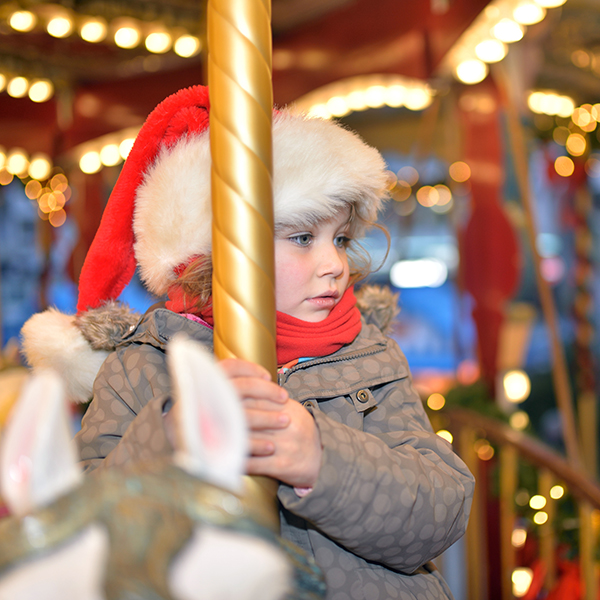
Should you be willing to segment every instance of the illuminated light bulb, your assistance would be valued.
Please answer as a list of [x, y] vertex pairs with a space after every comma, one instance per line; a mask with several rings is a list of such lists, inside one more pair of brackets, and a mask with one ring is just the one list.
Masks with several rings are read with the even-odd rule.
[[136, 138], [127, 138], [119, 144], [119, 152], [124, 161], [129, 154]]
[[438, 195], [437, 202], [434, 204], [437, 206], [445, 206], [452, 201], [452, 194], [450, 190], [446, 185], [442, 184], [438, 184], [434, 186], [434, 188]]
[[490, 39], [480, 42], [475, 48], [475, 55], [481, 60], [487, 63], [493, 63], [501, 61], [507, 55], [507, 46], [502, 41], [495, 39]]
[[13, 174], [9, 172], [6, 168], [2, 168], [1, 170], [0, 168], [0, 185], [4, 186], [10, 184], [14, 178]]
[[68, 181], [66, 176], [61, 173], [57, 173], [59, 174], [54, 175], [50, 181], [50, 188], [54, 191], [59, 191], [64, 193], [68, 187]]
[[346, 102], [349, 108], [354, 111], [362, 111], [368, 108], [367, 102], [365, 96], [365, 92], [362, 90], [355, 90], [346, 95]]
[[593, 118], [598, 122], [600, 121], [600, 104], [594, 104], [591, 109], [590, 113]]
[[457, 77], [461, 82], [469, 85], [481, 82], [486, 78], [489, 69], [483, 61], [476, 59], [468, 59], [457, 65], [455, 72]]
[[463, 183], [467, 181], [471, 176], [471, 170], [468, 164], [462, 161], [456, 161], [450, 165], [449, 170], [449, 174], [451, 178], [455, 181], [459, 183]]
[[2, 146], [0, 144], [0, 168], [3, 168], [5, 165], [7, 156], [6, 153], [6, 149]]
[[311, 117], [326, 119], [330, 119], [331, 113], [327, 109], [327, 105], [323, 103], [319, 103], [310, 107], [308, 114]]
[[522, 431], [528, 426], [530, 421], [527, 413], [523, 411], [517, 411], [511, 415], [509, 419], [509, 423], [512, 428], [518, 431]]
[[56, 228], [60, 227], [65, 223], [67, 218], [66, 213], [64, 209], [60, 208], [60, 209], [51, 212], [49, 216], [49, 221], [52, 226]]
[[139, 29], [132, 24], [129, 25], [121, 26], [116, 31], [114, 35], [114, 41], [117, 46], [126, 49], [130, 49], [136, 47], [139, 43], [141, 36]]
[[382, 85], [373, 85], [368, 88], [365, 92], [365, 100], [368, 107], [374, 108], [378, 108], [382, 107], [385, 103], [386, 93], [386, 88]]
[[572, 119], [575, 124], [580, 127], [584, 127], [589, 124], [592, 119], [592, 114], [582, 107], [579, 107], [574, 110], [572, 114]]
[[53, 194], [55, 207], [54, 206], [53, 210], [57, 210], [58, 209], [63, 208], [67, 200], [66, 196], [62, 193], [54, 190]]
[[554, 168], [558, 175], [564, 177], [568, 177], [572, 175], [574, 171], [574, 163], [569, 157], [565, 156], [558, 156], [554, 163]]
[[3, 91], [6, 86], [7, 82], [7, 78], [6, 77], [4, 74], [0, 73], [0, 92]]
[[33, 81], [29, 88], [28, 93], [29, 98], [34, 102], [39, 103], [44, 102], [48, 100], [53, 96], [54, 92], [54, 86], [52, 82], [46, 79], [41, 79]]
[[519, 403], [525, 400], [529, 395], [531, 390], [531, 386], [529, 378], [525, 372], [518, 370], [513, 370], [506, 373], [503, 378], [503, 386], [505, 395], [508, 401], [514, 403]]
[[512, 593], [516, 598], [520, 598], [526, 595], [530, 587], [533, 580], [533, 572], [530, 568], [524, 567], [519, 567], [514, 569], [511, 576], [512, 586]]
[[474, 447], [475, 452], [480, 460], [486, 461], [491, 459], [494, 455], [495, 452], [493, 447], [489, 443], [486, 439], [482, 439], [475, 442]]
[[168, 32], [158, 31], [149, 34], [146, 38], [145, 45], [148, 51], [154, 53], [159, 54], [167, 52], [172, 47], [172, 38]]
[[548, 521], [548, 514], [544, 511], [539, 511], [534, 514], [533, 519], [534, 523], [538, 525], [542, 525]]
[[416, 194], [417, 201], [424, 207], [431, 207], [437, 204], [439, 197], [439, 193], [434, 187], [426, 185], [421, 187]]
[[427, 406], [432, 410], [438, 411], [444, 407], [446, 400], [442, 394], [437, 392], [430, 395], [427, 400]]
[[64, 38], [71, 34], [73, 29], [73, 21], [69, 17], [65, 16], [56, 16], [51, 19], [48, 23], [46, 27], [47, 32], [52, 36], [58, 38]]
[[529, 109], [533, 112], [539, 114], [543, 114], [542, 108], [542, 102], [544, 95], [542, 92], [533, 92], [528, 95], [527, 102]]
[[550, 8], [556, 8], [561, 6], [565, 4], [567, 0], [535, 0], [536, 3], [542, 7], [547, 9]]
[[532, 496], [529, 501], [529, 505], [532, 509], [537, 510], [539, 510], [545, 507], [547, 502], [546, 498], [542, 495], [537, 494], [537, 495]]
[[549, 494], [552, 499], [559, 499], [563, 497], [565, 492], [565, 490], [563, 486], [557, 484], [551, 488]]
[[101, 149], [100, 154], [100, 159], [103, 165], [108, 167], [117, 165], [121, 162], [122, 158], [117, 144], [107, 144]]
[[83, 155], [80, 159], [79, 164], [81, 171], [87, 174], [92, 174], [98, 172], [102, 167], [99, 153], [95, 151], [89, 151]]
[[26, 10], [22, 10], [13, 12], [10, 16], [8, 20], [10, 26], [15, 30], [21, 32], [28, 32], [34, 29], [37, 22], [37, 18], [35, 14]]
[[516, 22], [522, 25], [532, 25], [542, 21], [546, 15], [546, 9], [534, 2], [523, 2], [516, 6], [513, 12], [513, 16]]
[[414, 186], [418, 182], [419, 178], [418, 172], [413, 166], [408, 165], [401, 168], [400, 169], [397, 174], [399, 180], [404, 181], [410, 186]]
[[104, 19], [97, 17], [99, 18], [92, 18], [85, 21], [81, 24], [79, 32], [82, 39], [90, 43], [98, 43], [102, 41], [106, 38], [108, 30], [106, 21]]
[[401, 260], [393, 264], [390, 270], [390, 278], [392, 285], [398, 288], [438, 288], [446, 282], [448, 275], [448, 269], [445, 263], [438, 259], [434, 258], [424, 258], [413, 260]]
[[522, 528], [515, 528], [512, 533], [511, 538], [511, 545], [516, 548], [523, 547], [527, 539], [527, 533], [526, 529]]
[[27, 154], [22, 148], [14, 148], [8, 153], [6, 161], [6, 169], [12, 174], [18, 176], [24, 175], [27, 171], [29, 166], [29, 159]]
[[506, 43], [513, 43], [522, 39], [524, 35], [524, 28], [516, 22], [507, 18], [503, 18], [492, 29], [492, 34], [499, 40]]
[[561, 97], [557, 94], [553, 93], [547, 93], [542, 96], [541, 103], [540, 107], [541, 107], [542, 112], [548, 115], [557, 115], [561, 109], [562, 105]]
[[7, 92], [11, 97], [16, 98], [20, 98], [24, 97], [27, 93], [29, 85], [29, 81], [24, 77], [18, 76], [10, 79], [7, 85]]
[[200, 39], [195, 36], [189, 35], [183, 35], [176, 40], [174, 46], [174, 50], [176, 54], [184, 58], [192, 57], [198, 54], [201, 49], [201, 44]]
[[418, 111], [427, 108], [432, 102], [432, 95], [427, 89], [415, 87], [416, 88], [409, 88], [405, 90], [404, 100], [404, 104], [409, 110]]
[[37, 180], [45, 180], [50, 176], [52, 169], [52, 163], [49, 156], [43, 153], [33, 154], [29, 166], [28, 173], [31, 178]]
[[560, 104], [559, 110], [557, 111], [557, 115], [564, 118], [570, 117], [575, 109], [575, 104], [574, 100], [567, 96], [559, 96], [559, 100]]
[[326, 108], [328, 112], [332, 115], [336, 117], [341, 117], [348, 114], [351, 111], [347, 104], [345, 98], [339, 96], [335, 96], [326, 101]]
[[453, 440], [453, 436], [452, 435], [448, 430], [443, 429], [436, 431], [436, 435], [437, 435], [451, 444], [452, 444]]
[[587, 147], [587, 143], [585, 138], [581, 134], [575, 133], [571, 133], [567, 139], [565, 145], [567, 150], [571, 155], [576, 156], [580, 156], [584, 154]]
[[396, 85], [392, 85], [387, 88], [385, 94], [385, 104], [390, 107], [395, 108], [400, 107], [403, 105], [406, 94], [406, 88], [403, 86], [398, 84]]
[[42, 187], [41, 183], [36, 180], [30, 180], [25, 187], [25, 194], [29, 199], [33, 200], [37, 199], [40, 194]]

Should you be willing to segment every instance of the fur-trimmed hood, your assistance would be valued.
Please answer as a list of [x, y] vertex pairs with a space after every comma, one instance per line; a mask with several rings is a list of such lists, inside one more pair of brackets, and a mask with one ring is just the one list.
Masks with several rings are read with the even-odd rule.
[[[90, 310], [79, 316], [65, 314], [53, 308], [34, 315], [26, 322], [21, 331], [23, 352], [30, 367], [34, 369], [54, 369], [64, 378], [68, 398], [75, 403], [85, 403], [91, 399], [93, 383], [104, 360], [135, 327], [142, 315], [132, 310], [122, 303], [111, 301], [99, 308]], [[393, 294], [389, 288], [376, 286], [362, 286], [356, 293], [358, 307], [366, 322], [375, 325], [384, 333], [389, 331], [398, 313], [398, 294]]]

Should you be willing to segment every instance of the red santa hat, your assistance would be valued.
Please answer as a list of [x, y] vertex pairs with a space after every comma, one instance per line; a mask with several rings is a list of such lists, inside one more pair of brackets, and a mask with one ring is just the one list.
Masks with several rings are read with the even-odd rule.
[[[141, 128], [107, 204], [99, 228], [87, 255], [80, 277], [78, 311], [83, 312], [117, 298], [139, 266], [141, 279], [150, 291], [159, 296], [165, 294], [176, 278], [180, 267], [196, 256], [209, 254], [211, 249], [211, 216], [209, 118], [208, 88], [195, 85], [171, 95], [157, 106]], [[375, 219], [385, 192], [386, 181], [385, 164], [379, 152], [366, 144], [355, 134], [333, 122], [294, 114], [287, 110], [275, 111], [273, 122], [273, 182], [275, 225], [302, 225], [329, 217], [344, 205], [352, 204], [359, 216], [368, 221]]]

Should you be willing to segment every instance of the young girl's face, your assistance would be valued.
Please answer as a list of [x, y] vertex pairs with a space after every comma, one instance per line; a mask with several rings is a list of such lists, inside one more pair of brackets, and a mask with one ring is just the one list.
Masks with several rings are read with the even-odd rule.
[[349, 283], [349, 268], [346, 250], [348, 242], [349, 221], [350, 209], [339, 210], [332, 218], [304, 228], [285, 228], [277, 233], [275, 240], [275, 271], [276, 307], [278, 311], [308, 322], [319, 322], [326, 318], [335, 305], [339, 302]]

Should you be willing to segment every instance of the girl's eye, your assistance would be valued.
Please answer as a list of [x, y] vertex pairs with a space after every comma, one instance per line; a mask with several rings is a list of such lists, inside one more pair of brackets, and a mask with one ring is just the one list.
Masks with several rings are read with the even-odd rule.
[[340, 235], [335, 238], [335, 245], [338, 247], [342, 248], [346, 248], [351, 240], [350, 239], [350, 238], [345, 235]]
[[312, 235], [310, 234], [301, 234], [290, 237], [289, 240], [300, 246], [309, 246], [312, 240]]

